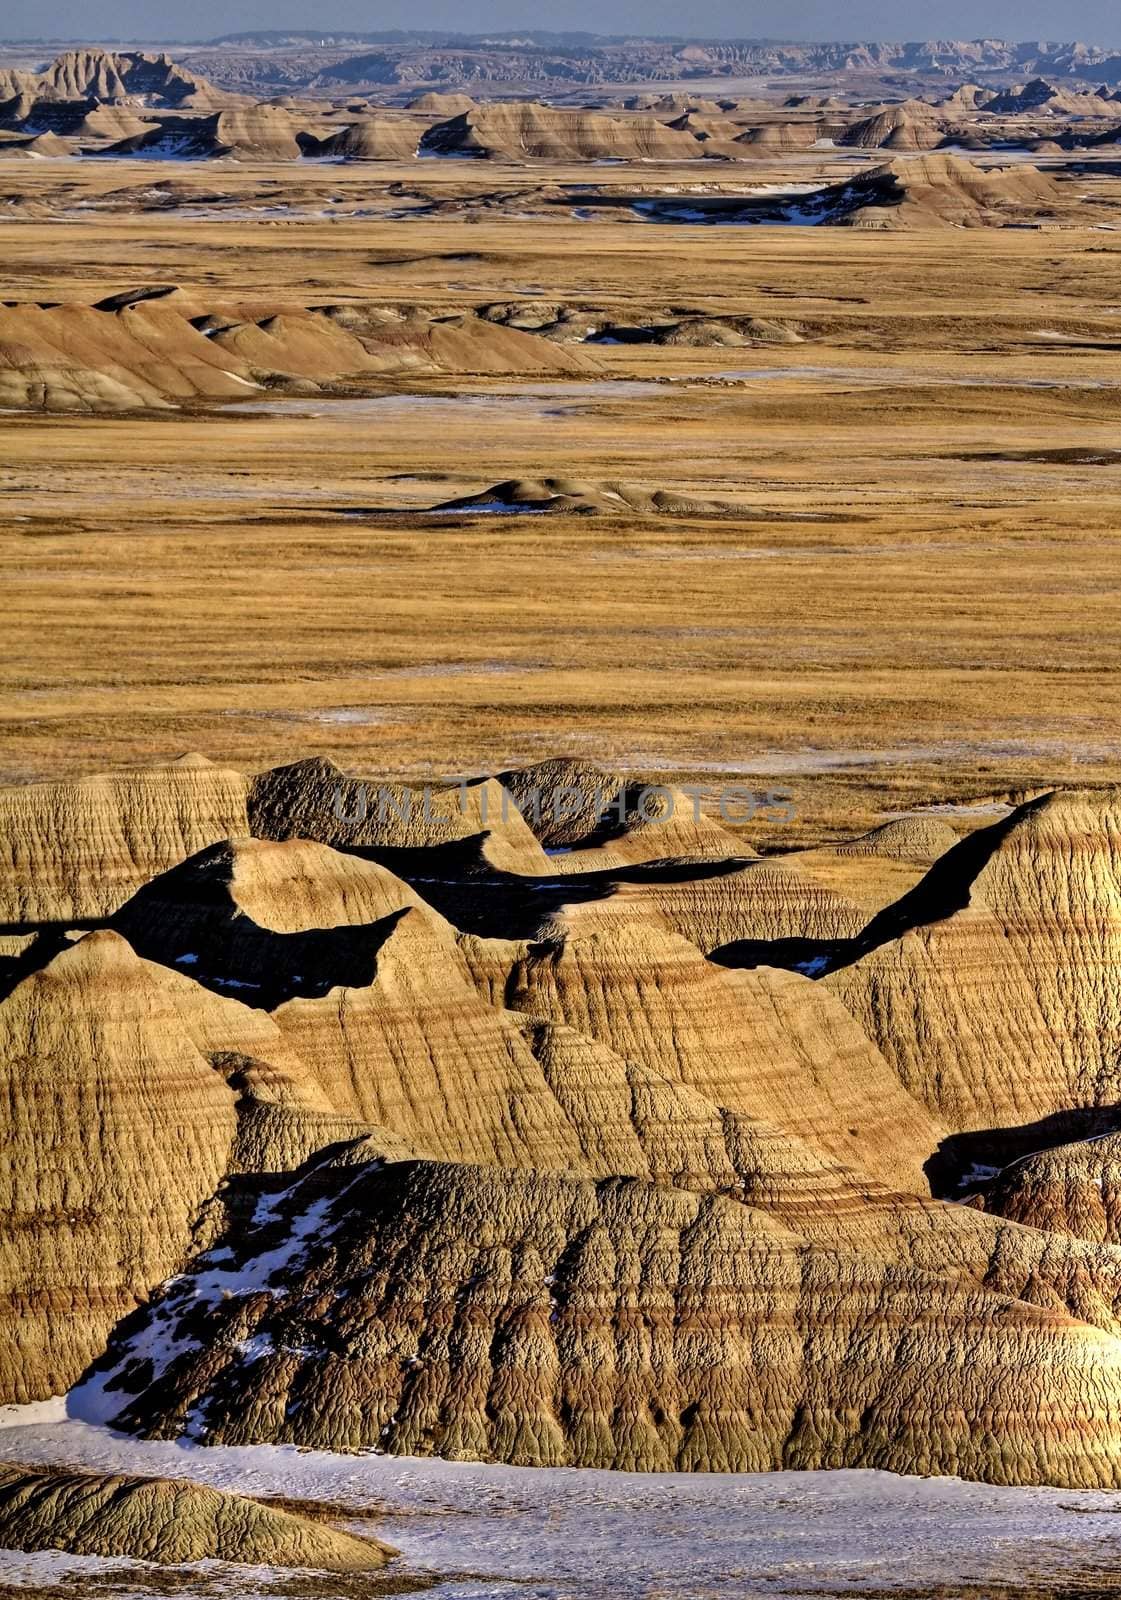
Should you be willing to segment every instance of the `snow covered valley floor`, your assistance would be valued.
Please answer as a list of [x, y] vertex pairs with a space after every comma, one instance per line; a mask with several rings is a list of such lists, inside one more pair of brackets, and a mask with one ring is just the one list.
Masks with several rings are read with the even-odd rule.
[[382, 1456], [342, 1456], [277, 1447], [213, 1448], [128, 1439], [87, 1423], [62, 1419], [63, 1402], [0, 1411], [0, 1460], [177, 1476], [254, 1496], [310, 1503], [358, 1531], [375, 1532], [402, 1552], [382, 1577], [343, 1578], [204, 1564], [171, 1569], [52, 1553], [0, 1553], [0, 1600], [179, 1597], [183, 1600], [249, 1600], [278, 1595], [328, 1600], [423, 1590], [437, 1600], [790, 1600], [832, 1596], [884, 1600], [1083, 1600], [1121, 1594], [1121, 1494], [1044, 1489], [1003, 1489], [946, 1479], [902, 1478], [870, 1471], [760, 1475], [640, 1475], [557, 1469], [529, 1469]]

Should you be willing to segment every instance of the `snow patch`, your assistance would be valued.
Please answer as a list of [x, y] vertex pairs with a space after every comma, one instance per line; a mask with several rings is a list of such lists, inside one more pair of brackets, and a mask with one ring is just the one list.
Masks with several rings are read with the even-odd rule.
[[[276, 1297], [285, 1293], [285, 1284], [274, 1281], [298, 1268], [313, 1240], [330, 1232], [330, 1215], [341, 1198], [369, 1170], [364, 1165], [338, 1195], [323, 1196], [291, 1219], [288, 1233], [276, 1246], [249, 1256], [239, 1264], [231, 1249], [219, 1246], [198, 1258], [193, 1271], [170, 1278], [162, 1285], [162, 1298], [154, 1302], [147, 1322], [141, 1326], [111, 1369], [94, 1375], [71, 1390], [67, 1398], [67, 1415], [88, 1423], [107, 1423], [123, 1409], [137, 1389], [129, 1386], [128, 1374], [137, 1362], [142, 1364], [145, 1387], [158, 1380], [177, 1358], [199, 1348], [198, 1341], [180, 1332], [183, 1321], [199, 1310], [211, 1309], [223, 1300], [261, 1293]], [[284, 1203], [291, 1204], [294, 1190], [288, 1188], [263, 1207], [259, 1200], [254, 1223], [274, 1224]], [[206, 1435], [197, 1407], [189, 1422], [188, 1437], [200, 1440]]]
[[793, 969], [809, 977], [817, 977], [826, 971], [830, 964], [828, 956], [817, 956], [795, 964]]
[[[278, 1446], [208, 1448], [189, 1441], [132, 1440], [80, 1422], [0, 1427], [0, 1459], [185, 1478], [242, 1494], [328, 1501], [353, 1507], [356, 1516], [373, 1503], [381, 1508], [371, 1530], [404, 1552], [390, 1572], [431, 1577], [430, 1600], [541, 1600], [608, 1595], [614, 1600], [694, 1600], [700, 1595], [790, 1597], [913, 1596], [917, 1591], [1065, 1593], [1080, 1580], [1096, 1591], [1121, 1557], [1116, 1494], [1104, 1491], [1003, 1488], [945, 1478], [903, 1478], [877, 1471], [647, 1474], [551, 1468], [520, 1468], [376, 1454], [345, 1456]], [[52, 1554], [37, 1559], [39, 1583], [45, 1582], [44, 1560], [93, 1574], [97, 1564]], [[5, 1580], [34, 1583], [22, 1559], [5, 1556]], [[239, 1597], [256, 1596], [256, 1574], [245, 1574]], [[146, 1589], [139, 1570], [123, 1591], [139, 1597]]]

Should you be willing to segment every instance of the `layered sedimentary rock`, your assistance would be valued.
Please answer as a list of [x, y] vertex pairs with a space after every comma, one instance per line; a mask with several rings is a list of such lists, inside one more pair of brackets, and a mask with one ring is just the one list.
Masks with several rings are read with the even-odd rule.
[[[563, 874], [602, 870], [654, 860], [732, 860], [756, 855], [750, 841], [702, 806], [699, 791], [628, 779], [584, 761], [560, 757], [498, 775], [528, 825], [552, 856], [551, 870]], [[728, 814], [730, 819], [741, 820], [752, 811], [751, 795]]]
[[[284, 30], [284, 81], [307, 87], [366, 84], [381, 91], [391, 83], [412, 89], [421, 84], [470, 82], [493, 94], [504, 87], [523, 94], [528, 84], [543, 92], [570, 95], [575, 86], [681, 84], [683, 76], [814, 79], [835, 74], [910, 76], [935, 74], [953, 81], [994, 74], [1005, 83], [1034, 73], [1116, 83], [1121, 66], [1111, 46], [1075, 42], [1025, 43], [1000, 39], [852, 40], [818, 43], [772, 41], [621, 38], [532, 34], [513, 42], [488, 35], [398, 41], [374, 34], [338, 37], [324, 50], [322, 32], [314, 27]], [[257, 85], [268, 94], [276, 81], [276, 33], [266, 29], [224, 37], [195, 56], [212, 76], [240, 87]], [[646, 88], [626, 103], [673, 116], [692, 105], [712, 109], [713, 101], [678, 92], [657, 95]], [[795, 94], [785, 104], [828, 108], [839, 104], [834, 96]]]
[[217, 1443], [277, 1438], [311, 1446], [646, 1470], [729, 1470], [853, 1466], [957, 1473], [996, 1481], [1112, 1485], [1121, 1480], [1121, 1348], [1116, 1339], [1057, 1313], [934, 1275], [888, 1266], [865, 1254], [813, 1247], [760, 1211], [731, 1200], [642, 1183], [404, 1162], [321, 1174], [272, 1201], [265, 1225], [227, 1243], [155, 1303], [140, 1360], [121, 1342], [90, 1387], [110, 1385], [125, 1425]]
[[85, 116], [75, 131], [78, 138], [93, 139], [109, 142], [142, 136], [150, 130], [151, 124], [130, 109], [99, 104]]
[[470, 314], [448, 317], [433, 309], [349, 305], [344, 307], [216, 302], [161, 285], [115, 295], [94, 305], [12, 303], [0, 307], [0, 401], [6, 409], [119, 411], [164, 410], [177, 405], [247, 399], [254, 388], [281, 388], [309, 395], [344, 382], [359, 384], [378, 374], [405, 370], [495, 373], [594, 371], [592, 356]]
[[582, 109], [571, 111], [527, 102], [514, 104], [493, 103], [471, 109], [431, 128], [421, 141], [420, 154], [450, 154], [502, 160], [687, 159], [703, 156], [705, 146], [690, 133], [672, 129], [652, 116], [613, 117]]
[[0, 1173], [0, 1303], [6, 1330], [0, 1386], [6, 1399], [34, 1400], [65, 1390], [100, 1347], [111, 1325], [185, 1258], [198, 1215], [230, 1165], [237, 1128], [237, 1101], [243, 1089], [268, 1101], [327, 1112], [330, 1103], [303, 1081], [299, 1066], [275, 1025], [261, 1014], [208, 992], [189, 978], [140, 959], [115, 932], [90, 933], [18, 983], [0, 1005], [0, 1071], [5, 1112], [6, 1158]]
[[350, 777], [327, 760], [315, 759], [260, 774], [251, 787], [248, 805], [252, 833], [263, 838], [281, 840], [302, 837], [347, 849], [415, 849], [444, 846], [466, 840], [484, 839], [487, 860], [502, 870], [532, 874], [549, 871], [549, 863], [523, 815], [497, 780], [466, 780], [457, 784], [439, 782], [412, 787], [379, 779]]
[[841, 187], [837, 219], [849, 226], [877, 228], [968, 226], [997, 226], [1052, 218], [1063, 194], [1056, 179], [1032, 166], [1020, 165], [999, 169], [982, 169], [955, 155], [937, 153], [896, 159]]
[[875, 856], [898, 860], [934, 862], [956, 844], [959, 837], [947, 822], [936, 816], [924, 816], [916, 814], [891, 820], [862, 835], [835, 846], [836, 853], [848, 856]]
[[6, 158], [49, 159], [67, 156], [69, 152], [67, 145], [53, 133], [48, 131], [26, 140], [6, 142], [0, 146], [0, 154]]
[[0, 71], [0, 87], [63, 101], [94, 99], [98, 101], [169, 106], [195, 106], [236, 101], [236, 97], [224, 94], [203, 78], [177, 65], [166, 53], [154, 56], [138, 52], [115, 53], [95, 48], [82, 48], [61, 53], [42, 73]]
[[737, 142], [754, 152], [763, 153], [811, 149], [821, 134], [821, 129], [813, 123], [767, 123], [737, 135]]
[[[719, 502], [664, 489], [650, 489], [628, 482], [597, 483], [571, 478], [506, 479], [476, 493], [441, 502], [433, 510], [504, 511], [514, 514], [520, 511], [535, 514], [619, 515], [636, 511], [646, 515], [719, 516], [730, 514], [734, 508], [727, 502]], [[734, 335], [728, 341], [741, 345], [749, 342]]]
[[394, 1552], [375, 1540], [360, 1538], [303, 1516], [187, 1481], [0, 1465], [0, 1546], [10, 1550], [64, 1550], [70, 1554], [125, 1558], [170, 1565], [212, 1560], [258, 1566], [303, 1568], [336, 1573], [375, 1572]]
[[1018, 85], [987, 98], [984, 107], [985, 112], [993, 114], [1018, 114], [1071, 115], [1079, 117], [1103, 117], [1117, 114], [1114, 99], [1107, 89], [1092, 93], [1062, 88], [1042, 78], [1036, 78], [1026, 84]]
[[1121, 1244], [1121, 1134], [1107, 1134], [1035, 1153], [1007, 1165], [985, 1188], [986, 1211], [1050, 1232], [1113, 1245]]
[[729, 965], [776, 964], [780, 945], [793, 947], [783, 965], [797, 965], [796, 951], [820, 941], [842, 941], [857, 935], [868, 920], [858, 904], [783, 861], [765, 860], [701, 873], [695, 865], [691, 873], [634, 874], [615, 891], [621, 907], [652, 915], [706, 953]]
[[427, 125], [414, 119], [374, 116], [351, 123], [319, 144], [314, 153], [320, 156], [352, 161], [411, 160], [416, 154], [418, 143]]
[[[10, 792], [0, 1062], [9, 1146], [0, 1182], [0, 1400], [32, 1400], [72, 1387], [72, 1412], [163, 1435], [648, 1469], [874, 1466], [1020, 1482], [1121, 1483], [1121, 1203], [1117, 996], [1121, 989], [1121, 809], [1113, 792], [1044, 795], [961, 840], [933, 816], [902, 818], [846, 845], [760, 860], [738, 830], [672, 789], [673, 814], [650, 815], [636, 780], [566, 759], [422, 792], [361, 781], [320, 760], [245, 777], [195, 759], [162, 770]], [[18, 1538], [113, 1539], [101, 1507], [145, 1505], [149, 1489], [51, 1493], [14, 1485]], [[215, 1518], [183, 1508], [184, 1529], [226, 1550]], [[896, 874], [907, 890], [883, 910], [869, 905]], [[166, 1545], [161, 1498], [149, 1524]]]
[[454, 947], [454, 931], [401, 881], [377, 865], [303, 839], [277, 843], [253, 838], [214, 846], [150, 882], [119, 910], [112, 922], [140, 955], [185, 973], [221, 993], [229, 993], [254, 1006], [269, 1010], [295, 996], [321, 996], [338, 987], [369, 985], [376, 973], [379, 949], [407, 910], [440, 945]]
[[109, 915], [153, 876], [205, 846], [249, 831], [246, 803], [250, 783], [243, 774], [192, 756], [166, 766], [63, 782], [0, 789], [0, 923], [77, 923]]
[[869, 928], [869, 952], [825, 981], [877, 1043], [909, 1091], [958, 1131], [1027, 1129], [1044, 1119], [1056, 1119], [1050, 1140], [1042, 1129], [1035, 1147], [1077, 1131], [1077, 1113], [1115, 1107], [1121, 1099], [1121, 811], [1115, 791], [1045, 795], [1017, 809], [1009, 819], [977, 832], [942, 856], [916, 890]]
[[837, 144], [874, 148], [879, 147], [908, 151], [931, 150], [944, 141], [945, 129], [935, 108], [920, 100], [911, 99], [888, 107], [851, 125], [837, 140]]
[[855, 839], [800, 851], [787, 859], [798, 872], [860, 907], [866, 923], [877, 913], [909, 893], [927, 873], [932, 865], [958, 843], [960, 835], [939, 817], [915, 815], [894, 819]]
[[516, 1020], [483, 1001], [451, 953], [437, 944], [414, 912], [406, 912], [378, 950], [376, 977], [368, 986], [336, 989], [321, 999], [291, 999], [274, 1013], [276, 1025], [333, 1106], [349, 1114], [385, 1128], [435, 1154], [499, 1165], [581, 1166], [582, 1152], [578, 1134], [555, 1100]]
[[531, 1016], [562, 1022], [659, 1075], [693, 1088], [721, 1107], [765, 1119], [802, 1137], [814, 1148], [902, 1188], [925, 1188], [921, 1166], [939, 1140], [937, 1124], [899, 1085], [887, 1063], [832, 995], [805, 977], [775, 970], [728, 971], [708, 963], [688, 940], [627, 914], [622, 907], [598, 903], [573, 909], [548, 939], [531, 946], [518, 961], [507, 986], [507, 1003]]
[[205, 117], [166, 118], [144, 132], [127, 136], [110, 147], [108, 155], [167, 155], [182, 159], [221, 159], [293, 160], [300, 157], [302, 150], [299, 136], [305, 131], [300, 122], [282, 108], [263, 105], [220, 111]]
[[446, 120], [474, 109], [476, 103], [470, 96], [463, 94], [428, 91], [412, 98], [408, 103], [408, 109], [414, 112], [430, 113]]

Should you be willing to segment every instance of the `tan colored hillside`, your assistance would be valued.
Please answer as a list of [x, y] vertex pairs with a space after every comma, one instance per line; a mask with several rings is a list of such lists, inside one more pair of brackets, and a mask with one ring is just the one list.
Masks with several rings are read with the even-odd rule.
[[64, 1550], [71, 1554], [128, 1558], [171, 1565], [207, 1560], [344, 1573], [377, 1571], [394, 1552], [374, 1540], [360, 1538], [288, 1512], [189, 1482], [0, 1465], [0, 1543], [8, 1550]]
[[880, 1044], [910, 1091], [960, 1132], [1019, 1127], [1054, 1117], [1058, 1131], [1069, 1108], [1113, 1107], [1119, 1098], [1117, 977], [1121, 969], [1121, 879], [1118, 868], [1121, 820], [1115, 792], [1055, 794], [1023, 806], [1008, 820], [979, 831], [941, 858], [907, 899], [884, 913], [871, 932], [883, 942], [825, 982]]
[[[647, 1470], [746, 1470], [853, 1465], [981, 1476], [995, 1482], [1117, 1483], [1116, 1338], [959, 1281], [886, 1267], [872, 1257], [808, 1248], [795, 1233], [750, 1206], [646, 1184], [407, 1163], [377, 1169], [344, 1167], [324, 1193], [301, 1250], [273, 1276], [274, 1294], [244, 1294], [279, 1229], [246, 1238], [227, 1267], [200, 1263], [199, 1294], [230, 1286], [234, 1299], [207, 1305], [204, 1359], [187, 1352], [131, 1408], [130, 1422], [159, 1434], [178, 1433], [190, 1408], [210, 1443], [279, 1437], [318, 1447], [440, 1453], [457, 1458]], [[296, 1237], [310, 1199], [295, 1189], [282, 1216]], [[171, 1288], [161, 1310], [174, 1328], [191, 1289]], [[325, 1269], [340, 1294], [315, 1299]], [[293, 1413], [284, 1403], [295, 1384], [304, 1403]], [[982, 1406], [994, 1431], [970, 1423]], [[970, 1361], [956, 1355], [966, 1328]], [[346, 1399], [330, 1402], [341, 1379]]]
[[420, 308], [369, 307], [221, 305], [162, 286], [92, 304], [0, 306], [0, 401], [15, 409], [96, 411], [163, 410], [185, 404], [245, 401], [267, 389], [286, 388], [297, 394], [313, 394], [395, 372], [573, 373], [596, 370], [593, 358], [475, 316], [445, 320]]
[[[306, 837], [342, 827], [329, 796], [351, 780], [314, 761], [246, 780], [197, 760], [140, 777], [26, 792], [41, 818], [66, 817], [76, 863], [83, 838], [132, 834], [155, 796], [178, 811], [130, 897], [107, 895], [85, 935], [12, 906], [25, 939], [0, 1006], [0, 1045], [13, 1121], [0, 1257], [9, 1322], [4, 1398], [35, 1399], [75, 1385], [75, 1410], [163, 1436], [473, 1456], [524, 1463], [723, 1470], [849, 1465], [977, 1476], [999, 1482], [1113, 1486], [1121, 1437], [1109, 1376], [1121, 1315], [1121, 1268], [1104, 1181], [1111, 1145], [1091, 1142], [1012, 1164], [991, 1183], [976, 1174], [1000, 1154], [1112, 1115], [1108, 1048], [1117, 811], [1111, 794], [1051, 794], [962, 839], [932, 820], [901, 821], [847, 847], [851, 878], [935, 854], [919, 886], [874, 918], [797, 864], [697, 853], [584, 867], [608, 846], [576, 848], [567, 874], [550, 871], [551, 797], [564, 786], [586, 801], [565, 823], [576, 846], [595, 834], [595, 795], [620, 780], [567, 760], [507, 775], [528, 815], [484, 814], [478, 784], [450, 840], [392, 812], [363, 841]], [[19, 1482], [16, 1539], [33, 1543], [43, 1519], [74, 1549], [126, 1549], [127, 1538], [88, 1495], [78, 1524], [64, 1495]], [[194, 848], [191, 815], [210, 828], [217, 780], [242, 806], [241, 836]], [[620, 805], [617, 841], [658, 831]], [[964, 1178], [977, 1193], [970, 1208], [946, 1200]]]
[[691, 132], [676, 130], [650, 116], [611, 117], [593, 112], [567, 112], [537, 104], [493, 104], [472, 108], [431, 128], [422, 143], [422, 153], [467, 155], [489, 159], [600, 160], [678, 159], [703, 156], [703, 148]]

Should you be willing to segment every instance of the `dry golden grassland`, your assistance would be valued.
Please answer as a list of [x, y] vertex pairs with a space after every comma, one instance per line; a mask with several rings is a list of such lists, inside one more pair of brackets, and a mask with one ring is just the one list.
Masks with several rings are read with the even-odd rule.
[[[0, 223], [0, 300], [88, 300], [144, 283], [173, 283], [226, 304], [246, 295], [300, 305], [352, 299], [468, 307], [520, 298], [646, 312], [675, 307], [778, 319], [803, 329], [803, 344], [730, 349], [589, 345], [602, 373], [585, 379], [385, 379], [383, 401], [285, 400], [275, 415], [198, 410], [130, 418], [5, 416], [0, 421], [0, 557], [4, 598], [2, 779], [13, 783], [169, 757], [189, 747], [249, 768], [319, 752], [360, 771], [414, 775], [484, 770], [564, 751], [643, 772], [788, 787], [799, 809], [796, 824], [755, 826], [763, 848], [853, 832], [910, 805], [1121, 777], [1118, 701], [1121, 525], [1121, 242], [1107, 232], [991, 230], [881, 233], [828, 228], [722, 228], [577, 221], [561, 208], [555, 217], [268, 222], [102, 214]], [[630, 482], [742, 503], [735, 516], [415, 516], [418, 510], [512, 477]], [[94, 198], [136, 167], [66, 178]], [[59, 179], [20, 172], [4, 182], [40, 200]], [[380, 182], [329, 169], [302, 190]], [[486, 187], [475, 172], [440, 179], [450, 195]], [[433, 189], [433, 163], [420, 162], [411, 179]], [[223, 188], [264, 181], [223, 171]]]

